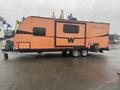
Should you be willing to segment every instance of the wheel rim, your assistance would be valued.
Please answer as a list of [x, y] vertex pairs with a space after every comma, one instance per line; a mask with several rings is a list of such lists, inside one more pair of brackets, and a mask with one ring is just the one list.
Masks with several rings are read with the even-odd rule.
[[74, 51], [73, 52], [73, 56], [75, 57], [79, 56], [79, 52], [80, 51], [76, 50]]
[[87, 56], [88, 53], [87, 50], [82, 50], [82, 54], [83, 56]]

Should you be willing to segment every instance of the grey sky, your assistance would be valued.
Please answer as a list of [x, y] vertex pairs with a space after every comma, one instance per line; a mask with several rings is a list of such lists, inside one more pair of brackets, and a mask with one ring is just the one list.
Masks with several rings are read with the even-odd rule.
[[120, 35], [120, 29], [119, 31], [120, 25], [119, 26], [120, 20], [120, 0], [0, 0], [0, 16], [2, 16], [6, 18], [8, 22], [12, 24], [13, 26], [15, 23], [15, 21], [16, 19], [20, 19], [24, 16], [33, 16], [31, 15], [46, 17], [51, 17], [53, 10], [58, 18], [59, 15], [62, 8], [63, 9], [66, 17], [67, 17], [68, 14], [72, 12], [74, 16], [75, 16], [80, 20], [97, 21], [102, 22], [106, 22], [111, 23], [111, 32], [114, 33], [119, 33]]

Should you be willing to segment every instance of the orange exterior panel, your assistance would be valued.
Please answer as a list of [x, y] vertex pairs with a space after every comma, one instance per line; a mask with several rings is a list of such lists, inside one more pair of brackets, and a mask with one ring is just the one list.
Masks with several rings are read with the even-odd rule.
[[[31, 34], [16, 34], [14, 40], [15, 48], [18, 48], [18, 45], [15, 45], [19, 42], [29, 42], [31, 45], [31, 49], [47, 48], [54, 48], [54, 21], [53, 19], [49, 19], [39, 18], [41, 19], [37, 18], [33, 18], [29, 17], [24, 21], [23, 21], [19, 28], [19, 30], [24, 31], [30, 32], [33, 33], [33, 27], [45, 27], [47, 32], [46, 33], [46, 37], [39, 36], [35, 36]], [[24, 48], [24, 45], [23, 46]]]
[[[82, 46], [88, 48], [90, 48], [90, 44], [93, 43], [99, 43], [99, 47], [102, 48], [108, 48], [109, 44], [109, 24], [105, 23], [88, 22], [84, 21], [77, 21], [61, 20], [57, 20], [48, 18], [32, 17], [28, 17], [23, 21], [18, 29], [18, 30], [24, 32], [28, 32], [23, 34], [19, 33], [16, 33], [14, 39], [14, 48], [17, 49], [50, 49], [63, 48], [70, 47], [74, 48], [76, 46]], [[79, 33], [74, 34], [72, 33], [65, 33], [63, 32], [63, 28], [64, 24], [71, 25], [78, 25], [79, 27]], [[42, 27], [46, 28], [46, 35], [44, 36], [34, 36], [33, 33], [33, 28], [35, 27]], [[74, 39], [74, 42], [70, 43], [67, 41], [71, 38]]]
[[87, 39], [86, 43], [87, 47], [90, 47], [90, 43], [99, 43], [99, 47], [102, 48], [108, 48], [109, 46], [109, 24], [94, 23], [87, 23], [86, 37]]

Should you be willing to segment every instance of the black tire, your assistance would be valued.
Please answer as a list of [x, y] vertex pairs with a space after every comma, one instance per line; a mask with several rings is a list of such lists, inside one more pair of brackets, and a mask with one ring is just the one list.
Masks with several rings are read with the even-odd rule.
[[88, 50], [87, 49], [84, 49], [80, 50], [80, 53], [82, 57], [84, 57], [88, 56]]
[[67, 56], [67, 51], [62, 51], [62, 56]]
[[8, 54], [6, 53], [4, 53], [4, 59], [8, 60], [6, 59], [8, 59]]
[[39, 56], [40, 55], [44, 52], [38, 52]]
[[74, 57], [78, 57], [80, 52], [78, 51], [80, 50], [73, 50], [71, 53], [72, 56]]

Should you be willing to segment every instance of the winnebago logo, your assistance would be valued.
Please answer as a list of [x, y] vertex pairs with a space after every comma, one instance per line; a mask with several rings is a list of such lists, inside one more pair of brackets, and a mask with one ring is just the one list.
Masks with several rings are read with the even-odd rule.
[[72, 38], [68, 38], [68, 43], [74, 43], [74, 40], [76, 39]]

